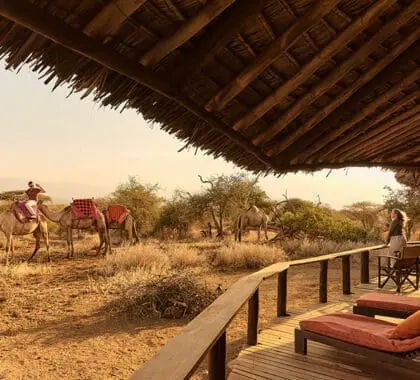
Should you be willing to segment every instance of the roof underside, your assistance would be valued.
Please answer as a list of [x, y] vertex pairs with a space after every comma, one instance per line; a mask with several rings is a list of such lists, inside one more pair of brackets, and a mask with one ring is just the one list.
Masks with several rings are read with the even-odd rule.
[[222, 156], [243, 168], [256, 172], [280, 172], [351, 166], [375, 166], [401, 168], [420, 168], [420, 41], [419, 20], [420, 0], [158, 0], [0, 0], [0, 57], [5, 57], [9, 68], [17, 69], [26, 62], [47, 83], [69, 86], [72, 91], [94, 96], [95, 101], [117, 109], [134, 108], [148, 120], [160, 123], [163, 129], [185, 141], [187, 145], [201, 148], [213, 156]]

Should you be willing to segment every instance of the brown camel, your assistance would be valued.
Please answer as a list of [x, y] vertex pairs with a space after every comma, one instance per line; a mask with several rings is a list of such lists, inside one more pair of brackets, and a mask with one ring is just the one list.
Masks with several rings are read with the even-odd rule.
[[[129, 245], [133, 245], [133, 236], [134, 238], [134, 244], [138, 244], [140, 241], [137, 230], [137, 226], [135, 221], [132, 215], [128, 214], [124, 219], [124, 221], [120, 224], [112, 222], [107, 221], [107, 226], [108, 230], [119, 230], [121, 236], [122, 242], [121, 240], [121, 245], [123, 245], [125, 240], [129, 241]], [[103, 214], [106, 215], [105, 211]]]
[[13, 237], [32, 234], [35, 238], [35, 248], [32, 254], [28, 260], [29, 262], [36, 254], [40, 247], [40, 242], [41, 238], [44, 240], [49, 262], [51, 260], [50, 256], [48, 232], [47, 222], [46, 217], [40, 214], [36, 219], [18, 219], [17, 215], [21, 215], [17, 205], [13, 204], [9, 210], [0, 214], [0, 228], [6, 238], [6, 265], [9, 265], [9, 254], [11, 251], [12, 261], [14, 256], [14, 244]]
[[42, 200], [38, 200], [38, 209], [50, 220], [61, 225], [66, 231], [66, 237], [68, 253], [67, 258], [74, 257], [73, 232], [72, 234], [73, 229], [84, 230], [95, 228], [98, 233], [100, 242], [96, 252], [99, 254], [103, 245], [105, 245], [103, 254], [111, 253], [109, 234], [106, 225], [104, 215], [99, 212], [99, 216], [97, 220], [90, 218], [85, 218], [81, 219], [76, 217], [73, 213], [70, 206], [65, 207], [63, 210], [57, 212], [53, 212], [44, 204]]
[[250, 209], [238, 216], [235, 225], [235, 241], [241, 242], [242, 238], [242, 232], [244, 228], [251, 227], [258, 227], [258, 242], [260, 241], [261, 229], [264, 229], [265, 237], [267, 241], [268, 239], [267, 229], [269, 218], [263, 211], [254, 206], [253, 205]]

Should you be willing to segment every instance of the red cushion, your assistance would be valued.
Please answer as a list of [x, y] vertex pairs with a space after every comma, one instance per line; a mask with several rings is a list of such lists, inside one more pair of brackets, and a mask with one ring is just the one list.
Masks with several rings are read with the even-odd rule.
[[373, 349], [390, 352], [409, 352], [420, 348], [420, 337], [402, 340], [389, 339], [396, 326], [396, 324], [360, 315], [356, 315], [349, 313], [333, 313], [313, 318], [300, 322], [300, 327], [306, 330], [333, 338]]
[[396, 327], [391, 335], [391, 338], [396, 339], [405, 339], [419, 337], [420, 335], [420, 311], [418, 311], [403, 321]]
[[388, 310], [391, 310], [407, 312], [415, 312], [420, 310], [420, 297], [416, 297], [398, 296], [393, 294], [381, 293], [376, 293], [374, 292], [365, 294], [358, 298], [356, 302], [358, 306], [371, 307]]

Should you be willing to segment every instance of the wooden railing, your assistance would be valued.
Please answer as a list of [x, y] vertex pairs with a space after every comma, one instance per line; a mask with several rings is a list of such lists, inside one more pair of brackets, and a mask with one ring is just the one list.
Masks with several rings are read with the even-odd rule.
[[[259, 286], [265, 280], [275, 275], [278, 275], [277, 309], [277, 316], [287, 316], [287, 272], [290, 267], [314, 263], [320, 263], [319, 282], [319, 303], [326, 303], [328, 298], [328, 264], [330, 260], [341, 259], [342, 263], [342, 288], [343, 294], [351, 294], [351, 255], [360, 254], [360, 283], [369, 283], [369, 260], [370, 252], [385, 248], [385, 245], [377, 245], [305, 259], [276, 263], [259, 271], [242, 278], [231, 287], [185, 327], [181, 333], [165, 345], [156, 357], [134, 373], [131, 378], [136, 380], [181, 379], [189, 378], [208, 354], [208, 364], [209, 380], [223, 380], [226, 376], [226, 329], [244, 304], [248, 301], [248, 318], [247, 341], [248, 345], [257, 345], [257, 339], [259, 296]], [[412, 242], [408, 244], [416, 244], [420, 242]]]

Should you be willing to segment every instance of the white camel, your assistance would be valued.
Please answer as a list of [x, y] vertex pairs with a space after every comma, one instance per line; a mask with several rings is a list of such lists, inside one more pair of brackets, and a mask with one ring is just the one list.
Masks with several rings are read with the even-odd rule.
[[258, 228], [258, 242], [260, 241], [261, 233], [261, 229], [264, 229], [265, 237], [267, 241], [268, 239], [267, 229], [269, 220], [268, 215], [263, 211], [259, 209], [255, 206], [253, 206], [245, 212], [239, 215], [236, 221], [235, 226], [235, 242], [237, 241], [241, 242], [242, 238], [242, 232], [245, 228], [250, 227]]

